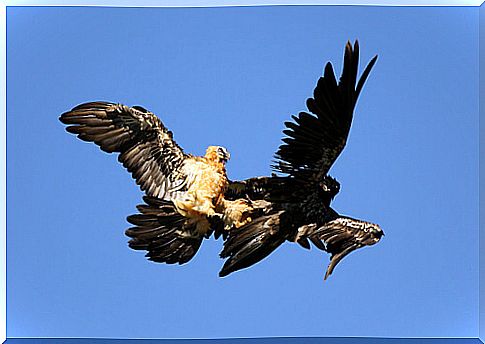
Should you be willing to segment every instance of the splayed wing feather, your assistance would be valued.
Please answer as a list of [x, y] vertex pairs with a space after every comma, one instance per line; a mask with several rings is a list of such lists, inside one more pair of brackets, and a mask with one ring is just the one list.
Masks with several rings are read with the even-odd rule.
[[133, 250], [147, 250], [146, 257], [151, 261], [170, 264], [183, 264], [191, 260], [198, 250], [202, 243], [203, 237], [184, 237], [180, 236], [180, 232], [187, 232], [194, 229], [186, 225], [186, 218], [179, 214], [174, 207], [173, 203], [152, 197], [146, 196], [143, 198], [146, 204], [136, 206], [140, 214], [131, 215], [126, 219], [135, 226], [129, 229], [124, 233], [131, 238], [129, 245]]
[[269, 215], [262, 216], [247, 225], [237, 228], [231, 230], [227, 239], [224, 244], [224, 248], [220, 256], [227, 259], [223, 267], [219, 273], [220, 278], [226, 276], [233, 272], [253, 265], [265, 258], [283, 243], [286, 239], [285, 233], [281, 230], [279, 218], [282, 212], [275, 212]]
[[375, 62], [377, 57], [373, 58], [367, 66], [358, 83], [356, 89], [357, 72], [359, 56], [359, 47], [357, 41], [353, 48], [349, 41], [345, 49], [343, 71], [340, 79], [337, 84], [332, 65], [328, 62], [324, 70], [324, 75], [318, 80], [313, 97], [307, 100], [307, 108], [312, 113], [300, 112], [298, 116], [291, 116], [295, 122], [285, 122], [286, 128], [283, 132], [287, 137], [283, 139], [283, 143], [275, 154], [276, 163], [273, 167], [275, 171], [285, 173], [306, 181], [317, 181], [327, 174], [330, 168], [345, 146], [350, 129], [353, 113], [357, 98], [370, 71]]
[[308, 250], [311, 244], [331, 254], [331, 260], [326, 272], [326, 280], [342, 259], [359, 248], [377, 243], [383, 234], [378, 225], [338, 215], [330, 206], [330, 202], [340, 189], [338, 182], [326, 174], [342, 151], [347, 140], [357, 99], [377, 57], [372, 58], [357, 82], [359, 47], [357, 41], [353, 47], [350, 42], [346, 45], [342, 73], [338, 82], [331, 64], [326, 64], [323, 75], [318, 81], [312, 96], [306, 102], [308, 112], [301, 112], [285, 125], [283, 143], [275, 154], [276, 163], [273, 167], [275, 171], [288, 174], [284, 176], [259, 177], [241, 181], [230, 182], [224, 196], [226, 200], [249, 199], [252, 205], [251, 222], [239, 228], [234, 227], [228, 232], [224, 230], [224, 220], [218, 217], [209, 217], [210, 230], [203, 234], [198, 232], [196, 223], [178, 213], [171, 199], [179, 197], [196, 178], [195, 172], [183, 167], [186, 160], [193, 157], [186, 155], [173, 139], [173, 135], [154, 114], [139, 106], [130, 107], [106, 102], [94, 102], [82, 104], [61, 115], [60, 120], [67, 125], [66, 130], [83, 140], [97, 144], [104, 152], [119, 153], [118, 159], [130, 173], [146, 194], [144, 198], [145, 203], [137, 206], [139, 213], [126, 218], [134, 226], [125, 231], [130, 238], [129, 245], [133, 249], [147, 251], [146, 256], [151, 261], [172, 264], [183, 264], [192, 259], [199, 249], [204, 238], [208, 238], [213, 234], [216, 239], [222, 236], [225, 241], [220, 257], [227, 259], [220, 273], [221, 277], [259, 262], [276, 250], [286, 240], [296, 242]]
[[154, 114], [138, 106], [133, 107], [105, 102], [92, 102], [79, 105], [60, 116], [60, 121], [69, 126], [65, 129], [71, 133], [75, 134], [82, 140], [95, 143], [104, 151], [110, 153], [120, 153], [118, 159], [129, 172], [147, 195], [162, 198], [174, 187], [180, 184], [183, 177], [178, 172], [183, 162], [187, 157], [173, 139], [173, 135]]

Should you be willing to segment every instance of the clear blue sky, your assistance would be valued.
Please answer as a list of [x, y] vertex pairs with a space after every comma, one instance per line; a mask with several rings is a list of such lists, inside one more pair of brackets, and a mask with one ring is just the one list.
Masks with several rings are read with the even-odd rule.
[[[477, 336], [478, 325], [478, 8], [286, 7], [166, 9], [62, 8], [8, 8], [7, 182], [8, 308], [7, 333], [9, 337], [152, 337], [327, 336]], [[225, 145], [233, 155], [227, 170], [231, 180], [269, 174], [272, 155], [280, 143], [284, 121], [304, 107], [328, 59], [340, 71], [345, 41], [359, 38], [364, 63], [377, 53], [380, 57], [360, 97], [347, 147], [331, 171], [343, 186], [333, 205], [340, 213], [379, 223], [387, 234], [380, 244], [349, 255], [325, 284], [322, 280], [329, 256], [317, 250], [306, 251], [288, 242], [260, 264], [222, 279], [216, 276], [223, 262], [218, 257], [222, 242], [206, 241], [193, 261], [181, 267], [154, 264], [126, 246], [126, 215], [133, 214], [142, 194], [114, 157], [66, 133], [57, 116], [83, 101], [103, 100], [142, 105], [158, 114], [186, 152], [201, 154], [209, 144]]]

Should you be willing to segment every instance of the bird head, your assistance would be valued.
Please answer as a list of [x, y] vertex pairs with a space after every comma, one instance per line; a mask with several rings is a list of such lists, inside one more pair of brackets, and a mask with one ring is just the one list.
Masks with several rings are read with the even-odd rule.
[[319, 184], [324, 194], [327, 195], [329, 201], [333, 200], [334, 197], [339, 193], [340, 189], [340, 183], [335, 179], [330, 176], [326, 175], [323, 179]]
[[219, 146], [209, 146], [206, 151], [205, 157], [208, 159], [212, 161], [216, 161], [218, 162], [225, 163], [230, 159], [230, 155], [226, 148]]

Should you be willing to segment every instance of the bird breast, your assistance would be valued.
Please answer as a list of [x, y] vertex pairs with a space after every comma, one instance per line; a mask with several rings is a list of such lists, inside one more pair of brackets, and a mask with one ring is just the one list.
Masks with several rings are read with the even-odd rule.
[[214, 199], [222, 197], [225, 190], [227, 188], [228, 182], [225, 169], [222, 164], [214, 163], [203, 158], [194, 158], [192, 159], [187, 159], [182, 170], [187, 179], [186, 185], [189, 193], [195, 193], [200, 197]]

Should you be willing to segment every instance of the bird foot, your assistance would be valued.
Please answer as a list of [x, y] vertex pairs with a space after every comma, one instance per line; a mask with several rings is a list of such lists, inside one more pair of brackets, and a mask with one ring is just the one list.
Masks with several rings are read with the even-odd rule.
[[239, 228], [251, 222], [252, 222], [252, 218], [248, 216], [244, 220], [240, 221], [239, 220], [234, 223], [234, 226], [237, 228]]

